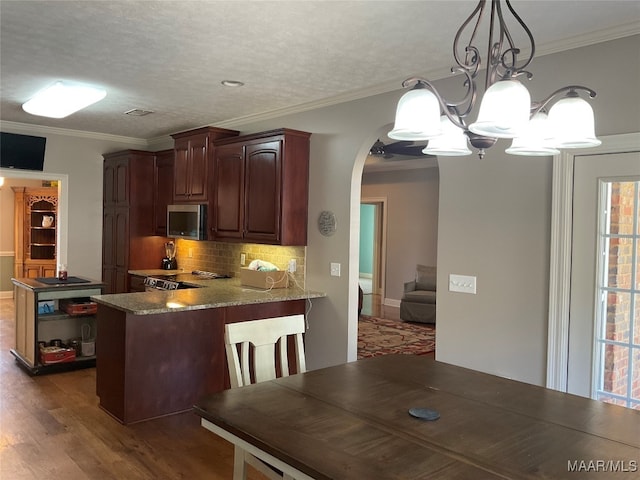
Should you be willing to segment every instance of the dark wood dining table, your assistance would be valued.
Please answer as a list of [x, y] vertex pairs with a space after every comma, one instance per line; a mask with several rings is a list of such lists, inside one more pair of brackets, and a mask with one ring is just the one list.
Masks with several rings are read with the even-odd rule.
[[[194, 408], [203, 426], [237, 444], [250, 449], [286, 469], [294, 478], [371, 480], [381, 479], [525, 479], [640, 478], [640, 411], [604, 403], [439, 362], [429, 358], [412, 355], [391, 355], [370, 358], [218, 393], [203, 399]], [[437, 411], [440, 418], [430, 421], [416, 418], [407, 412], [416, 407]]]

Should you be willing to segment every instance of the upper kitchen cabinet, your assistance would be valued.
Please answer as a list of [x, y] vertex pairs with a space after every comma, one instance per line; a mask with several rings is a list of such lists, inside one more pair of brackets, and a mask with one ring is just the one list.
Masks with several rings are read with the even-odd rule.
[[237, 131], [211, 127], [204, 127], [197, 129], [172, 135], [175, 141], [174, 148], [174, 176], [173, 199], [174, 203], [206, 203], [209, 199], [209, 191], [212, 157], [213, 140], [239, 135]]
[[307, 239], [308, 174], [309, 166], [309, 133], [288, 129], [280, 129], [215, 142], [214, 167], [214, 210], [212, 232], [215, 240], [234, 240], [257, 243], [285, 245], [306, 245]]
[[155, 220], [154, 225], [155, 235], [166, 236], [167, 232], [167, 206], [172, 203], [173, 199], [174, 175], [174, 149], [160, 151], [155, 153], [154, 178], [154, 216]]

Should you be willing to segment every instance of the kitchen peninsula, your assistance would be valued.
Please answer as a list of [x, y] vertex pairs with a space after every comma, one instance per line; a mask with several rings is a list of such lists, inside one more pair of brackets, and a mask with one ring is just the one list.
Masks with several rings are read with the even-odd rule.
[[224, 345], [224, 324], [284, 315], [305, 313], [310, 299], [324, 297], [325, 293], [308, 291], [297, 287], [263, 290], [242, 286], [238, 278], [189, 281], [195, 288], [167, 291], [154, 291], [93, 296], [92, 300], [98, 303], [97, 322], [98, 326], [96, 370], [97, 393], [101, 407], [124, 425], [188, 410], [203, 396], [229, 387]]

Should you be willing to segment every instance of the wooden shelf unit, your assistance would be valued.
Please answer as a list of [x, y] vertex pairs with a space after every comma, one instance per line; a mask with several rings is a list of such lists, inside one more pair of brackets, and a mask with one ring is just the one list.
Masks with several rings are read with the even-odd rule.
[[[21, 278], [55, 277], [56, 273], [58, 202], [58, 190], [54, 187], [31, 188], [27, 187], [13, 187], [15, 194], [14, 238], [15, 252], [14, 277]], [[45, 226], [44, 217], [52, 217], [52, 223]]]

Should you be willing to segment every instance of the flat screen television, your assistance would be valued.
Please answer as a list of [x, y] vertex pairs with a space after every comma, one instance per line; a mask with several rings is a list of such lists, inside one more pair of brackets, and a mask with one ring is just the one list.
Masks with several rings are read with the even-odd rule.
[[18, 169], [42, 171], [44, 162], [46, 138], [34, 136], [0, 132], [0, 167], [5, 168], [14, 168]]

